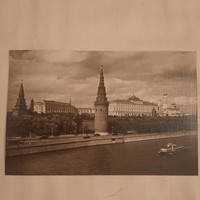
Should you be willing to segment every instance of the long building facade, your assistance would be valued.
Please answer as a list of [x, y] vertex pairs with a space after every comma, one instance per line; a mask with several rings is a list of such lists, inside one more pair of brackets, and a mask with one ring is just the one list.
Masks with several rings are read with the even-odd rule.
[[83, 114], [87, 114], [91, 116], [93, 116], [95, 113], [95, 109], [93, 108], [77, 108], [80, 115]]
[[120, 99], [114, 100], [109, 102], [109, 115], [114, 116], [137, 116], [141, 115], [150, 116], [155, 115], [155, 112], [158, 112], [158, 106], [157, 104], [145, 101], [144, 101], [133, 95], [133, 96], [127, 99]]
[[74, 113], [78, 114], [78, 110], [74, 106], [69, 103], [60, 102], [47, 100], [42, 100], [44, 101], [36, 102], [34, 104], [34, 111], [38, 113], [47, 113], [45, 114], [52, 113]]

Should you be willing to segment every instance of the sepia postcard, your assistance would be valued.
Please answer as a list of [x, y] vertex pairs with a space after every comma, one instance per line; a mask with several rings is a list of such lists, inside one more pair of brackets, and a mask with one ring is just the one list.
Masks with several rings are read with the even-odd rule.
[[197, 94], [196, 52], [192, 51], [80, 51], [66, 51], [10, 50], [9, 55], [9, 81], [7, 110], [5, 171], [7, 175], [198, 175]]
[[200, 14], [199, 10], [200, 4], [199, 0], [181, 1], [163, 1], [157, 0], [149, 1], [139, 0], [91, 1], [69, 0], [37, 1], [17, 0], [13, 1], [0, 1], [0, 119], [0, 199], [7, 200], [150, 200], [200, 200], [199, 153], [199, 123], [200, 69], [199, 65], [200, 55], [200, 28], [199, 24]]

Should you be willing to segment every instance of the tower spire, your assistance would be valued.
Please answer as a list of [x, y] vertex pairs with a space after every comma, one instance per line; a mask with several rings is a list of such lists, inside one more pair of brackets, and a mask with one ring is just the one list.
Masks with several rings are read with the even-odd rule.
[[99, 84], [98, 89], [96, 100], [96, 102], [99, 102], [107, 104], [106, 89], [105, 91], [104, 80], [103, 69], [103, 65], [101, 65], [100, 76]]
[[14, 109], [13, 110], [13, 115], [18, 116], [16, 115], [23, 114], [27, 111], [27, 106], [26, 104], [24, 91], [23, 82], [22, 83], [21, 81], [20, 88], [16, 104]]
[[23, 82], [21, 82], [20, 89], [18, 97], [20, 98], [24, 98], [25, 94], [24, 96], [24, 91]]
[[101, 65], [100, 77], [101, 75], [103, 78], [103, 65]]

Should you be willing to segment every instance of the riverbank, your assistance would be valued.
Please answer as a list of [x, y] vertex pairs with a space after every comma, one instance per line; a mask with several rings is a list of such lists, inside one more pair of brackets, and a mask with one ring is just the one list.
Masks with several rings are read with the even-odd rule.
[[31, 154], [37, 153], [54, 151], [68, 149], [84, 147], [100, 145], [112, 144], [121, 143], [133, 142], [151, 140], [162, 139], [167, 138], [182, 137], [191, 135], [195, 135], [198, 133], [195, 131], [187, 131], [183, 132], [163, 133], [146, 134], [143, 134], [119, 136], [114, 136], [110, 135], [106, 136], [99, 136], [97, 137], [93, 136], [89, 138], [85, 139], [82, 137], [73, 137], [67, 138], [67, 137], [56, 139], [55, 137], [55, 139], [37, 140], [31, 141], [30, 139], [27, 143], [16, 145], [10, 145], [6, 146], [6, 156], [15, 156]]

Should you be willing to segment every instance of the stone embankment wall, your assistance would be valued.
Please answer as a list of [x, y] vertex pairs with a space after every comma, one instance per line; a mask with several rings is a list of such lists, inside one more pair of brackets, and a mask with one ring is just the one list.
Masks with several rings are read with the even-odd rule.
[[151, 140], [167, 138], [180, 137], [192, 135], [196, 135], [198, 133], [194, 132], [178, 132], [176, 133], [154, 134], [133, 135], [119, 136], [105, 136], [93, 137], [86, 139], [81, 138], [67, 139], [63, 139], [47, 140], [43, 142], [40, 141], [32, 143], [17, 145], [7, 146], [6, 151], [6, 156], [13, 156], [30, 154], [37, 153], [53, 151], [60, 150], [76, 148], [92, 146], [99, 145], [113, 144], [118, 143], [135, 142], [140, 141]]

